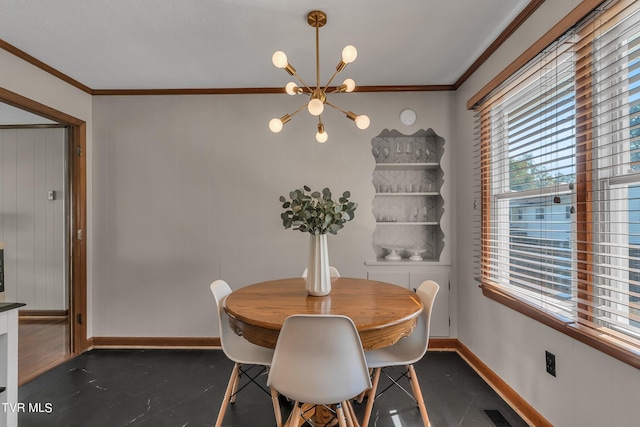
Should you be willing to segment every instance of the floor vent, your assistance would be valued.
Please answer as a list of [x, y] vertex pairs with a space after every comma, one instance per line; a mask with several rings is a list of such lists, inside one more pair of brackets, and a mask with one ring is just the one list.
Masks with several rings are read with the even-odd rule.
[[484, 411], [492, 422], [493, 422], [496, 427], [512, 427], [508, 420], [503, 416], [499, 410], [484, 410]]

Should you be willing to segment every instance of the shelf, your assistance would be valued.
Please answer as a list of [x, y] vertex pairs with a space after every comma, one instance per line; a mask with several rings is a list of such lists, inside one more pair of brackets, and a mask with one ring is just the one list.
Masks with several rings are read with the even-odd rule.
[[376, 193], [376, 197], [379, 196], [433, 196], [438, 196], [441, 194], [438, 192], [433, 191], [435, 192], [395, 192], [397, 193], [389, 192], [380, 192]]
[[376, 163], [376, 170], [393, 170], [397, 169], [408, 170], [423, 170], [436, 169], [440, 167], [439, 163], [435, 162], [430, 162], [428, 163]]
[[417, 266], [432, 265], [443, 265], [438, 260], [434, 259], [426, 259], [426, 258], [421, 261], [414, 261], [404, 258], [400, 260], [390, 261], [383, 258], [379, 258], [374, 261], [365, 261], [365, 265], [370, 266], [409, 266], [413, 265]]
[[400, 225], [404, 226], [413, 225], [417, 225], [436, 226], [440, 224], [436, 221], [414, 222], [404, 222], [384, 221], [377, 221], [376, 223], [379, 225]]

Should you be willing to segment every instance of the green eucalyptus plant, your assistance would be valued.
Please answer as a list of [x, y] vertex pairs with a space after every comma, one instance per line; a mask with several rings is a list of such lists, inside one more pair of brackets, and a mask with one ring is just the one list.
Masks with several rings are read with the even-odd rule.
[[285, 229], [291, 228], [315, 235], [330, 233], [335, 234], [344, 227], [344, 223], [353, 219], [357, 204], [349, 200], [350, 192], [346, 190], [336, 203], [332, 198], [332, 193], [328, 188], [324, 188], [321, 192], [313, 191], [306, 185], [301, 189], [291, 191], [288, 199], [283, 196], [279, 198], [285, 211], [280, 215]]

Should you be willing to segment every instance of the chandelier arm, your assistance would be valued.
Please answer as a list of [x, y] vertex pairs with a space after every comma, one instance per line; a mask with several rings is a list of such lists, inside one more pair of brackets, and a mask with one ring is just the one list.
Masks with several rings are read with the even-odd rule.
[[298, 80], [309, 92], [309, 93], [313, 92], [313, 89], [297, 74], [293, 76], [298, 79]]
[[348, 112], [340, 108], [333, 104], [328, 101], [325, 101], [325, 104], [328, 105], [333, 108], [341, 112], [346, 115], [348, 114]]
[[290, 117], [292, 117], [296, 114], [303, 110], [303, 109], [307, 107], [307, 104], [303, 104], [302, 106], [293, 112], [294, 113], [289, 114]]
[[334, 78], [335, 78], [340, 71], [341, 70], [336, 69], [336, 70], [332, 76], [326, 84], [323, 90], [326, 94], [326, 92]]
[[[297, 79], [309, 92], [313, 91], [307, 83], [298, 75], [296, 70], [289, 64], [287, 64], [288, 69], [287, 67], [285, 70], [288, 74]], [[293, 72], [289, 71], [289, 67], [290, 68], [294, 71]]]

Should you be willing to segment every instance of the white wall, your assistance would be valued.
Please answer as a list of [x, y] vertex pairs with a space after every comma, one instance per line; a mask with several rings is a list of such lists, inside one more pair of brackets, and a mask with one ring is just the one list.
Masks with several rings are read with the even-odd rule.
[[93, 237], [91, 232], [92, 224], [92, 215], [91, 204], [92, 194], [91, 190], [92, 182], [91, 162], [92, 154], [92, 97], [88, 94], [37, 68], [9, 53], [0, 49], [0, 87], [11, 91], [72, 116], [85, 121], [87, 129], [86, 151], [87, 169], [87, 202], [88, 206], [87, 217], [87, 268], [88, 272], [87, 295], [88, 300], [87, 315], [87, 331], [88, 337], [92, 337], [92, 320], [91, 309], [92, 287], [91, 281], [92, 273], [92, 246]]
[[[4, 252], [5, 300], [25, 303], [28, 310], [66, 310], [68, 306], [68, 288], [66, 278], [67, 255], [66, 251], [65, 184], [66, 131], [62, 128], [0, 129], [0, 241], [4, 241]], [[47, 192], [56, 191], [54, 200], [49, 200]]]
[[[385, 128], [395, 128], [407, 134], [431, 127], [447, 141], [445, 154], [449, 157], [451, 92], [375, 94], [341, 94], [331, 101], [344, 108], [369, 115], [373, 124], [363, 132], [342, 114], [330, 110], [323, 115], [329, 139], [324, 145], [314, 141], [316, 119], [303, 112], [293, 118], [278, 135], [268, 131], [268, 121], [298, 108], [301, 100], [282, 95], [108, 96], [94, 98], [93, 231], [93, 336], [218, 336], [209, 284], [217, 278], [225, 279], [235, 288], [271, 278], [299, 276], [307, 263], [308, 234], [282, 228], [280, 196], [306, 184], [317, 190], [327, 186], [337, 195], [348, 189], [359, 206], [355, 218], [335, 236], [329, 236], [330, 260], [345, 276], [365, 277], [364, 260], [373, 260], [372, 236], [375, 226], [371, 210], [374, 194], [372, 179], [374, 164], [370, 141]], [[419, 118], [412, 127], [404, 127], [398, 117], [403, 108], [413, 108]]]
[[[474, 277], [473, 262], [476, 255], [473, 251], [474, 224], [473, 199], [473, 113], [465, 109], [467, 100], [579, 3], [579, 0], [546, 0], [534, 14], [456, 93], [455, 154], [457, 175], [456, 195], [459, 207], [455, 221], [458, 232], [457, 251], [455, 258], [454, 279], [458, 289], [458, 338], [555, 426], [629, 426], [638, 424], [637, 407], [637, 389], [640, 382], [640, 371], [553, 330], [483, 296]], [[556, 355], [557, 377], [552, 377], [545, 372], [544, 355], [547, 349]]]

